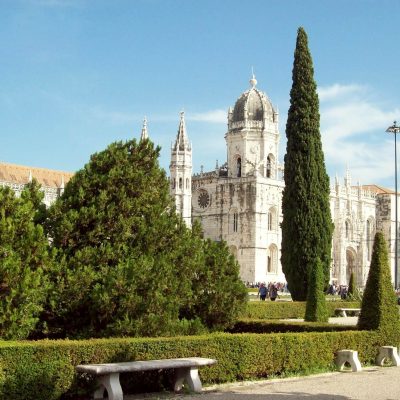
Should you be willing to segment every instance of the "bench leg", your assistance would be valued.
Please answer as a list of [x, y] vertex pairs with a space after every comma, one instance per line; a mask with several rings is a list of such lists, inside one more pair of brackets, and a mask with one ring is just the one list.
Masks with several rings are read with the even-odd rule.
[[389, 358], [392, 362], [393, 366], [400, 366], [400, 358], [397, 352], [397, 347], [389, 346], [383, 346], [379, 348], [379, 353], [376, 359], [376, 364], [382, 366], [384, 365], [384, 360]]
[[337, 353], [335, 360], [335, 363], [337, 367], [340, 371], [342, 371], [346, 362], [348, 362], [351, 366], [353, 372], [358, 372], [362, 370], [361, 364], [358, 358], [358, 353], [357, 351], [349, 350], [339, 350]]
[[98, 376], [97, 381], [100, 386], [100, 388], [95, 391], [94, 396], [95, 400], [104, 398], [104, 390], [107, 390], [108, 396], [108, 400], [123, 400], [123, 394], [119, 379], [119, 373], [111, 373], [113, 374]]
[[174, 387], [174, 391], [181, 391], [184, 381], [188, 384], [189, 389], [194, 392], [199, 393], [202, 391], [202, 386], [200, 378], [198, 372], [198, 368], [194, 367], [189, 368], [180, 368], [176, 370], [176, 374]]

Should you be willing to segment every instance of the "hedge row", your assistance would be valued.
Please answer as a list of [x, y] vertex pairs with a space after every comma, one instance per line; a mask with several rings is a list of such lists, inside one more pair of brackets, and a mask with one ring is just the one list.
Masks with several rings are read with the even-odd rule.
[[293, 332], [291, 333], [300, 332], [337, 332], [355, 330], [354, 326], [338, 325], [326, 323], [321, 323], [297, 321], [264, 320], [256, 319], [257, 320], [247, 319], [238, 320], [233, 327], [228, 330], [229, 333], [286, 333]]
[[[349, 331], [341, 332], [275, 334], [233, 334], [223, 333], [203, 336], [147, 339], [111, 339], [80, 341], [46, 341], [17, 343], [9, 342], [0, 343], [0, 399], [28, 400], [82, 399], [81, 394], [93, 389], [93, 382], [87, 377], [75, 374], [75, 366], [82, 363], [97, 363], [195, 356], [209, 357], [218, 359], [218, 365], [201, 369], [202, 380], [205, 384], [261, 378], [288, 373], [332, 368], [335, 352], [340, 349], [358, 349], [361, 362], [372, 363], [380, 345], [399, 345], [400, 336], [390, 339], [379, 334], [375, 331]], [[136, 382], [142, 384], [143, 380], [137, 378]]]
[[[251, 301], [247, 303], [245, 311], [241, 314], [240, 318], [257, 319], [277, 319], [300, 318], [304, 318], [306, 306], [305, 302], [280, 301], [276, 302], [266, 301]], [[360, 308], [360, 302], [338, 301], [330, 301], [326, 303], [329, 315], [329, 316], [334, 317], [336, 308]]]

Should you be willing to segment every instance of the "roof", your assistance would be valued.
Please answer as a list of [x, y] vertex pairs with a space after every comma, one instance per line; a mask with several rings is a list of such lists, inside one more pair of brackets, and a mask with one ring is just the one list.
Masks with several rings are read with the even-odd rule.
[[0, 182], [4, 182], [22, 184], [27, 184], [34, 177], [42, 187], [46, 187], [59, 188], [64, 186], [71, 178], [75, 174], [68, 172], [60, 171], [41, 168], [24, 166], [0, 162]]
[[373, 184], [369, 185], [362, 185], [362, 187], [364, 190], [372, 192], [378, 194], [395, 194], [395, 192], [393, 190], [389, 189]]
[[176, 140], [174, 145], [173, 150], [177, 151], [179, 150], [180, 151], [191, 150], [191, 146], [186, 132], [186, 128], [183, 110], [180, 114], [180, 121]]
[[241, 94], [241, 95], [237, 100], [233, 109], [232, 122], [244, 121], [245, 119], [257, 121], [263, 121], [265, 118], [273, 120], [273, 116], [276, 112], [273, 107], [271, 102], [265, 93], [262, 92], [255, 87], [257, 82], [254, 77], [250, 82], [252, 86], [250, 89]]

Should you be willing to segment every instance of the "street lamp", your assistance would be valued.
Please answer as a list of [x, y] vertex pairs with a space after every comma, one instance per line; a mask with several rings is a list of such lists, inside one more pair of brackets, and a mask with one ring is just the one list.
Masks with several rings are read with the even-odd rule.
[[394, 279], [394, 283], [395, 289], [397, 289], [398, 283], [398, 216], [397, 181], [397, 141], [396, 139], [397, 135], [400, 131], [400, 126], [398, 126], [396, 121], [394, 121], [393, 125], [387, 128], [386, 132], [390, 133], [394, 133], [395, 143], [395, 262]]

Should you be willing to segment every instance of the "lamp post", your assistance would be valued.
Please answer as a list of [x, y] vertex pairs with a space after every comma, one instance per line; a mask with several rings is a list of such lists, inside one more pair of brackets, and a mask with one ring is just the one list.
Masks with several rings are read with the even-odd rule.
[[398, 126], [396, 121], [394, 121], [393, 125], [387, 128], [386, 132], [390, 133], [394, 133], [395, 143], [395, 260], [394, 279], [394, 283], [395, 289], [397, 289], [398, 283], [398, 216], [397, 181], [397, 135], [400, 131], [400, 126]]

